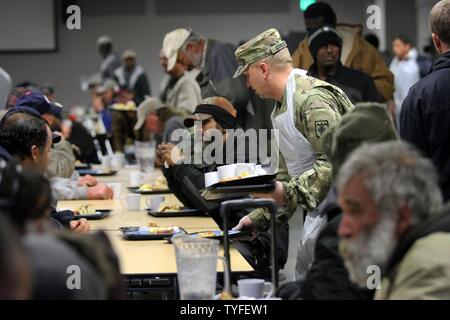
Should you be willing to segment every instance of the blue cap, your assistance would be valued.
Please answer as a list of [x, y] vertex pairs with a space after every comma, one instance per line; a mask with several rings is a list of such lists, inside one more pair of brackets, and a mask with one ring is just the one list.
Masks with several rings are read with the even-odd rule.
[[58, 118], [62, 119], [62, 117], [63, 105], [62, 105], [59, 103], [55, 102], [51, 102], [50, 104], [51, 108], [51, 113]]
[[27, 91], [23, 96], [18, 99], [16, 103], [16, 107], [27, 107], [32, 108], [36, 110], [40, 113], [40, 115], [51, 113], [52, 109], [51, 105], [48, 99], [42, 92], [38, 91]]
[[40, 115], [51, 114], [59, 118], [62, 118], [62, 110], [63, 106], [61, 104], [54, 102], [50, 102], [46, 96], [40, 91], [27, 91], [23, 96], [18, 99], [16, 103], [16, 107], [28, 107], [34, 109], [38, 111]]

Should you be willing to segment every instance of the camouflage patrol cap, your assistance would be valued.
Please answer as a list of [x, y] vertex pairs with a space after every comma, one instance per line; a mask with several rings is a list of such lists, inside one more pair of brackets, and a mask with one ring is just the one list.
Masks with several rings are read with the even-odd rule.
[[235, 52], [235, 55], [239, 66], [234, 75], [234, 77], [240, 76], [246, 69], [249, 65], [262, 59], [275, 54], [285, 48], [287, 48], [287, 45], [285, 41], [283, 41], [279, 33], [276, 29], [272, 28], [255, 37], [239, 47]]

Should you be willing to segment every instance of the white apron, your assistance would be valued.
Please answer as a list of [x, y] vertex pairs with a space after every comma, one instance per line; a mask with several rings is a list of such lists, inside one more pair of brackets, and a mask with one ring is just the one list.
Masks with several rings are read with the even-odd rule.
[[[313, 148], [310, 143], [296, 127], [294, 120], [294, 96], [296, 89], [296, 76], [306, 76], [307, 71], [299, 69], [294, 69], [289, 76], [286, 87], [286, 97], [287, 111], [276, 117], [272, 116], [272, 122], [274, 129], [278, 129], [277, 142], [280, 150], [286, 162], [288, 172], [291, 177], [299, 176], [308, 170], [312, 169], [316, 159]], [[326, 217], [322, 217], [308, 213], [305, 219], [302, 238], [298, 251], [296, 269], [296, 279], [300, 280], [309, 268], [313, 260], [315, 244], [318, 234], [326, 222]], [[297, 207], [295, 214], [303, 214], [301, 207]]]

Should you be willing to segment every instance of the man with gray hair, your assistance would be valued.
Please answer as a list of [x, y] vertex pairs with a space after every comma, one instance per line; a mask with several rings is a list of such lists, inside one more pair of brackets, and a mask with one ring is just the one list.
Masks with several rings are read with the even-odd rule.
[[341, 167], [337, 178], [338, 200], [343, 213], [338, 233], [341, 240], [339, 248], [352, 281], [361, 287], [377, 287], [375, 299], [450, 299], [450, 215], [446, 212], [439, 214], [442, 206], [442, 196], [437, 183], [437, 175], [430, 161], [422, 157], [410, 146], [402, 142], [386, 142], [378, 144], [360, 146]]
[[257, 129], [271, 129], [270, 117], [270, 113], [273, 109], [274, 101], [260, 98], [251, 90], [246, 87], [245, 79], [242, 77], [232, 78], [238, 66], [234, 54], [236, 46], [232, 44], [209, 39], [200, 34], [184, 28], [180, 28], [167, 33], [164, 39], [163, 47], [170, 47], [165, 54], [168, 60], [168, 71], [178, 61], [187, 67], [188, 70], [197, 69], [199, 72], [196, 78], [201, 90], [202, 99], [216, 96], [220, 96], [228, 99], [237, 110], [237, 116], [238, 124], [244, 129], [252, 128]]

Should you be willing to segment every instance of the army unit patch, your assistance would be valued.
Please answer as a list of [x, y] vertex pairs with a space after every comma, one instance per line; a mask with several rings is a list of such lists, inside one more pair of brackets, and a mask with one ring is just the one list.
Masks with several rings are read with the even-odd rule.
[[317, 138], [321, 138], [328, 128], [329, 126], [329, 124], [327, 120], [323, 120], [321, 121], [315, 121], [315, 131]]

